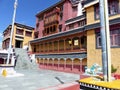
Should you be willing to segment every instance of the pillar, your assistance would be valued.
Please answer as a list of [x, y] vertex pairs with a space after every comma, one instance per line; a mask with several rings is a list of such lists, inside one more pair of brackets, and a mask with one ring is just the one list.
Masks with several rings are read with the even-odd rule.
[[73, 67], [74, 69], [73, 65], [74, 67], [73, 60], [75, 59], [71, 59], [72, 61], [72, 68], [71, 68], [73, 72]]
[[59, 39], [58, 41], [58, 53], [59, 51]]
[[82, 62], [83, 58], [80, 58], [80, 73], [82, 73]]
[[49, 58], [47, 58], [47, 68], [49, 68]]
[[44, 59], [46, 58], [43, 58], [43, 68], [44, 66]]
[[52, 58], [53, 62], [52, 63], [52, 67], [54, 67], [54, 58]]
[[59, 70], [60, 59], [59, 57], [58, 60], [58, 68]]
[[64, 51], [66, 50], [66, 44], [65, 43], [66, 43], [64, 38]]
[[66, 69], [66, 58], [64, 58], [64, 69]]

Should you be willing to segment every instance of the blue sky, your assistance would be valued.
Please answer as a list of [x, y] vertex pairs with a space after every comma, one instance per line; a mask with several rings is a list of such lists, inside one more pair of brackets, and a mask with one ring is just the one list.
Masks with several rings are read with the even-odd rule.
[[[59, 1], [61, 0], [18, 0], [18, 4], [17, 8], [16, 17], [15, 21], [22, 24], [28, 25], [34, 27], [35, 27], [35, 22], [36, 20], [35, 15], [39, 12], [49, 7]], [[13, 8], [15, 0], [0, 0], [0, 44], [2, 41], [2, 35], [3, 31], [7, 28], [8, 25], [12, 24], [12, 20], [14, 8]]]

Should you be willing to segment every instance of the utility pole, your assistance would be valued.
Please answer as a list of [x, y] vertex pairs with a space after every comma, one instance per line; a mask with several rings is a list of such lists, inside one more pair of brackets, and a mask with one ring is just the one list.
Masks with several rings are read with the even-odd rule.
[[104, 81], [111, 81], [111, 59], [110, 44], [110, 38], [109, 23], [108, 8], [108, 0], [99, 0], [100, 14], [100, 20], [101, 28], [100, 33], [101, 31], [102, 46], [102, 61], [103, 73], [104, 77], [103, 75], [104, 78]]
[[8, 52], [8, 55], [6, 64], [9, 64], [10, 55], [11, 51], [12, 41], [14, 29], [14, 25], [16, 13], [17, 4], [17, 0], [15, 0], [14, 6], [14, 10], [12, 22], [12, 26], [11, 30], [10, 39]]

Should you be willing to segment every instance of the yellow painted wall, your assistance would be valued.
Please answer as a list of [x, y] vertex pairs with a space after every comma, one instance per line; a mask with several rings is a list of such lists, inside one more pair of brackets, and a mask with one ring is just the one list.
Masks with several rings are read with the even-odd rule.
[[[101, 49], [96, 49], [96, 38], [94, 30], [88, 30], [87, 33], [87, 64], [89, 68], [91, 66], [95, 63], [99, 63], [97, 64], [102, 65], [102, 56]], [[120, 59], [119, 61], [120, 55], [120, 48], [111, 48], [111, 58], [113, 66], [118, 68], [117, 72], [120, 73]], [[100, 20], [95, 20], [94, 15], [94, 6], [89, 6], [91, 7], [86, 8], [87, 24], [87, 25], [91, 25], [92, 24], [100, 22], [98, 21]], [[117, 15], [113, 15], [109, 17], [109, 20], [112, 20], [116, 18], [120, 18], [120, 14], [115, 14]], [[118, 1], [120, 2], [120, 0]], [[119, 4], [120, 7], [120, 3]]]
[[[23, 47], [25, 45], [29, 45], [29, 41], [34, 39], [34, 30], [32, 30], [32, 37], [26, 36], [25, 33], [26, 29], [24, 28], [22, 29], [24, 30], [23, 37], [24, 37], [23, 42]], [[12, 41], [12, 45], [15, 46], [15, 42], [16, 30], [17, 26], [15, 24], [14, 27], [14, 31]], [[31, 48], [30, 47], [30, 49], [31, 49]]]
[[87, 23], [87, 25], [92, 24], [98, 22], [98, 21], [99, 20], [95, 21], [94, 16], [94, 7], [92, 6], [88, 8], [86, 8]]
[[12, 45], [15, 46], [15, 40], [16, 28], [16, 24], [14, 27], [14, 31], [12, 41]]
[[[100, 22], [100, 20], [95, 20], [94, 15], [95, 17], [94, 12], [94, 6], [89, 6], [91, 7], [86, 8], [86, 12], [87, 20], [87, 25], [88, 25]], [[113, 15], [108, 18], [111, 20], [116, 18], [120, 18], [120, 14], [115, 14], [117, 15]], [[120, 1], [120, 0], [119, 0], [119, 1]]]
[[99, 63], [101, 66], [101, 50], [100, 49], [96, 49], [96, 41], [95, 36], [96, 38], [94, 30], [90, 30], [88, 31], [87, 32], [87, 64], [89, 68], [91, 66], [95, 63]]
[[[99, 63], [97, 64], [102, 65], [102, 58], [101, 49], [96, 49], [96, 40], [95, 36], [96, 38], [94, 30], [90, 30], [88, 31], [87, 32], [87, 63], [88, 67], [90, 67], [95, 63]], [[117, 71], [119, 74], [120, 72], [120, 48], [111, 48], [111, 61], [114, 67], [119, 69]]]
[[23, 46], [26, 45], [28, 45], [28, 43], [31, 39], [32, 41], [34, 37], [34, 30], [32, 30], [32, 37], [26, 36], [25, 37], [25, 33], [26, 29], [24, 31], [24, 37]]

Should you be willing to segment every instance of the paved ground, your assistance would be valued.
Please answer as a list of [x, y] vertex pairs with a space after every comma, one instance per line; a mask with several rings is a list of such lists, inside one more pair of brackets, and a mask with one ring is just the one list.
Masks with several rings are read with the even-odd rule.
[[8, 77], [6, 78], [2, 76], [0, 76], [0, 90], [40, 90], [41, 88], [45, 88], [51, 86], [53, 86], [61, 84], [60, 81], [62, 82], [69, 83], [67, 82], [72, 82], [76, 80], [79, 80], [79, 75], [77, 74], [73, 74], [61, 72], [46, 70], [21, 70], [23, 71], [18, 71], [16, 72], [24, 74], [24, 76], [18, 77]]

